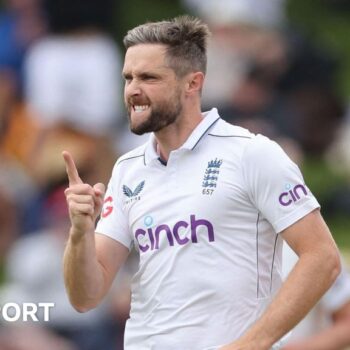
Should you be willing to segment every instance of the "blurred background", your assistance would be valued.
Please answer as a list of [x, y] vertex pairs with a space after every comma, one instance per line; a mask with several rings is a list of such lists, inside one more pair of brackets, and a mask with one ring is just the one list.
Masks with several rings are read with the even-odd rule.
[[307, 184], [322, 205], [322, 212], [344, 256], [346, 263], [350, 263], [350, 2], [346, 0], [127, 0], [1, 0], [0, 8], [0, 305], [8, 301], [56, 302], [49, 325], [8, 325], [0, 321], [0, 350], [63, 349], [95, 350], [122, 349], [122, 336], [130, 298], [129, 283], [136, 260], [131, 258], [104, 304], [96, 310], [83, 315], [72, 310], [65, 295], [61, 270], [61, 261], [69, 224], [63, 191], [67, 184], [61, 150], [66, 149], [71, 151], [84, 181], [91, 183], [108, 181], [113, 164], [119, 155], [144, 142], [145, 138], [132, 136], [129, 132], [122, 98], [123, 82], [121, 75], [124, 51], [121, 41], [127, 30], [146, 21], [160, 20], [187, 13], [201, 17], [210, 25], [212, 36], [208, 52], [209, 60], [207, 80], [203, 95], [203, 110], [216, 106], [222, 117], [229, 122], [249, 128], [253, 132], [262, 133], [277, 141], [301, 168]]

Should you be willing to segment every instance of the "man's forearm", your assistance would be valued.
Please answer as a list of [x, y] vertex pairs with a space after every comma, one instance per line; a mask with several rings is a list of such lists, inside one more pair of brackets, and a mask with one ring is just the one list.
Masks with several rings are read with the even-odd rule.
[[78, 238], [77, 239], [71, 231], [64, 255], [64, 278], [67, 291], [70, 300], [72, 304], [78, 311], [83, 312], [88, 310], [96, 306], [103, 296], [104, 284], [104, 275], [102, 267], [99, 263], [96, 256], [95, 239], [94, 231], [87, 233]]
[[268, 349], [278, 340], [295, 326], [312, 308], [331, 285], [339, 272], [338, 258], [332, 254], [313, 256], [315, 255], [306, 254], [301, 257], [275, 298], [261, 318], [245, 335], [246, 339], [256, 338]]
[[272, 346], [298, 323], [316, 303], [319, 299], [331, 285], [339, 272], [338, 258], [336, 254], [316, 255], [305, 254], [305, 256], [301, 256], [298, 262], [274, 299], [262, 316], [242, 337], [235, 342], [222, 348], [222, 350], [250, 349], [265, 350], [269, 350]]

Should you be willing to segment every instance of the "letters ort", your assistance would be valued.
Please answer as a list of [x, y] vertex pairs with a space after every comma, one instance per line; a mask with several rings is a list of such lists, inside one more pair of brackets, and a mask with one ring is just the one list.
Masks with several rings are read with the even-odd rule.
[[[159, 248], [160, 235], [166, 235], [169, 246], [180, 245], [184, 245], [190, 242], [193, 243], [198, 243], [197, 231], [198, 227], [202, 226], [206, 228], [208, 236], [208, 241], [211, 242], [215, 241], [213, 225], [207, 220], [203, 219], [196, 220], [195, 215], [190, 215], [190, 223], [182, 220], [177, 222], [172, 228], [165, 224], [162, 224], [154, 228], [142, 229], [140, 228], [135, 231], [135, 237], [138, 243], [141, 252], [145, 252], [149, 250], [154, 250]], [[191, 234], [189, 239], [186, 234], [189, 226]], [[147, 241], [148, 237], [148, 244], [142, 241]]]
[[50, 321], [50, 308], [54, 308], [55, 304], [50, 302], [41, 302], [37, 304], [29, 302], [20, 304], [13, 302], [9, 302], [0, 307], [0, 313], [4, 321], [11, 322], [15, 322], [19, 320], [25, 322], [30, 321], [39, 322], [39, 317], [38, 312], [41, 307], [44, 313], [44, 317], [43, 321], [47, 322]]

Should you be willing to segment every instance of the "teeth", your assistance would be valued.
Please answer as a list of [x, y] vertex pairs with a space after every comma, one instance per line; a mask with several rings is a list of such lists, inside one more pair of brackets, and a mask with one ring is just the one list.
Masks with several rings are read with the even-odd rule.
[[134, 105], [134, 108], [135, 112], [139, 113], [140, 112], [144, 111], [149, 108], [149, 105]]

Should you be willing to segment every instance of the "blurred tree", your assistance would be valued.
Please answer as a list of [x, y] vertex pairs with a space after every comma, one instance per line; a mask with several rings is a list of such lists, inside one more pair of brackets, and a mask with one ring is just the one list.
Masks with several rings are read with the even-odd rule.
[[338, 75], [338, 82], [340, 90], [344, 97], [350, 98], [350, 43], [349, 39], [350, 31], [350, 2], [347, 0], [316, 0], [312, 1], [294, 0], [288, 0], [288, 14], [292, 23], [302, 30], [317, 44], [325, 47], [333, 52], [336, 56], [340, 58], [341, 68]]
[[[315, 45], [331, 52], [333, 56], [337, 57], [340, 65], [337, 76], [337, 84], [338, 92], [342, 94], [345, 100], [348, 100], [350, 96], [350, 43], [349, 39], [350, 31], [350, 2], [347, 0], [315, 0], [311, 1], [295, 0], [288, 0], [288, 15], [292, 24], [296, 26], [300, 31], [304, 32]], [[309, 184], [311, 189], [321, 203], [323, 212], [326, 216], [327, 222], [337, 242], [344, 252], [349, 251], [350, 243], [349, 227], [350, 223], [349, 208], [348, 202], [344, 202], [344, 196], [339, 197], [339, 193], [344, 193], [349, 190], [348, 183], [346, 178], [341, 178], [320, 159], [309, 159], [305, 161], [303, 169], [305, 179]]]

